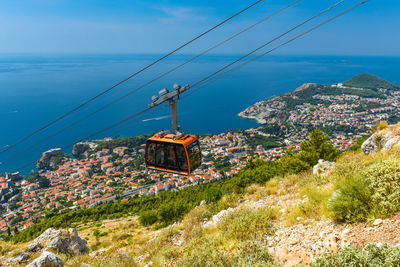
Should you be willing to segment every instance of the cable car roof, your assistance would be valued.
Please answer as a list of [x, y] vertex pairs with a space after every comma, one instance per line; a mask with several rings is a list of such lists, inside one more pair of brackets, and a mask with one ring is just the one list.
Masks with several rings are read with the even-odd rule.
[[177, 138], [175, 134], [168, 134], [162, 135], [159, 133], [157, 133], [148, 139], [148, 141], [156, 141], [161, 142], [176, 143], [181, 144], [185, 146], [189, 145], [195, 141], [199, 140], [198, 139], [197, 136], [189, 134], [183, 134], [182, 137]]

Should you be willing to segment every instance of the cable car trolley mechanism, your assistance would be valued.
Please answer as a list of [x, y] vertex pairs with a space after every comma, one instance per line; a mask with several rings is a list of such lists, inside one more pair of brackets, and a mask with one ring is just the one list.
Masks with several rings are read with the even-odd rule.
[[152, 99], [153, 102], [147, 107], [152, 108], [158, 106], [167, 101], [171, 107], [172, 117], [172, 129], [167, 131], [162, 131], [153, 135], [152, 137], [147, 140], [145, 156], [146, 166], [148, 169], [159, 170], [184, 175], [189, 175], [201, 165], [201, 151], [198, 136], [191, 134], [183, 133], [178, 124], [178, 115], [177, 106], [180, 94], [186, 91], [190, 88], [188, 85], [182, 87], [178, 84], [173, 85], [174, 90], [170, 92], [167, 88], [163, 89], [159, 92], [159, 96], [153, 96]]

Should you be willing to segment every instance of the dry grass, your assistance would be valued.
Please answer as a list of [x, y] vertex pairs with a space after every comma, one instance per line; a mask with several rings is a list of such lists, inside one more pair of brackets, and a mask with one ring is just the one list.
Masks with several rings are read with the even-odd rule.
[[380, 121], [376, 126], [376, 130], [379, 131], [380, 131], [387, 128], [388, 126], [388, 125], [387, 121]]
[[266, 191], [268, 195], [276, 195], [280, 193], [284, 193], [280, 190], [280, 180], [277, 178], [276, 178], [269, 180], [266, 184]]
[[[248, 200], [245, 204], [240, 199], [241, 195], [231, 194], [226, 195], [216, 204], [202, 205], [195, 208], [186, 215], [180, 224], [157, 231], [150, 227], [142, 227], [135, 217], [84, 224], [78, 227], [79, 235], [87, 239], [91, 248], [97, 250], [101, 248], [107, 249], [103, 254], [93, 257], [87, 255], [70, 258], [63, 257], [67, 266], [82, 266], [86, 263], [92, 266], [143, 266], [150, 262], [155, 266], [229, 266], [263, 266], [252, 263], [269, 262], [269, 257], [262, 246], [257, 245], [257, 234], [261, 235], [270, 234], [273, 229], [273, 225], [283, 224], [290, 225], [299, 223], [298, 216], [301, 223], [306, 223], [327, 218], [329, 214], [327, 207], [327, 201], [335, 190], [340, 187], [341, 181], [348, 176], [360, 172], [370, 165], [383, 160], [400, 158], [400, 148], [395, 148], [388, 152], [379, 152], [373, 155], [366, 155], [350, 152], [344, 153], [338, 161], [332, 174], [327, 176], [314, 176], [311, 171], [299, 174], [273, 178], [264, 185], [253, 185], [247, 188], [244, 198]], [[203, 228], [202, 224], [214, 214], [231, 206], [237, 210], [224, 218], [217, 228]], [[252, 209], [245, 206], [263, 199], [267, 205], [272, 205], [283, 209], [279, 218], [275, 218], [276, 211], [269, 209]], [[0, 255], [23, 248], [27, 244], [15, 245], [0, 241]], [[394, 127], [390, 126], [383, 131], [400, 131], [400, 123]], [[107, 232], [107, 235], [95, 237], [92, 232], [97, 229], [102, 233]], [[255, 259], [250, 259], [247, 255], [253, 255]], [[241, 252], [246, 251], [246, 256]]]
[[256, 201], [257, 201], [264, 198], [269, 195], [268, 191], [268, 187], [261, 186], [261, 185], [254, 184], [250, 186], [249, 186], [246, 191], [246, 198]]
[[203, 229], [202, 224], [207, 217], [208, 217], [210, 212], [209, 211], [206, 205], [202, 205], [195, 208], [187, 214], [184, 218], [182, 222], [182, 227], [183, 231], [182, 236], [183, 240], [186, 242], [192, 239], [199, 237], [203, 235]]

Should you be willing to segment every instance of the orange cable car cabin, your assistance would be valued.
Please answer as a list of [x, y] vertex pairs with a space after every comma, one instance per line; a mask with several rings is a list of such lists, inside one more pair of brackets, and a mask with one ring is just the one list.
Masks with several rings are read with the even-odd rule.
[[177, 137], [175, 134], [167, 133], [168, 134], [157, 133], [146, 141], [146, 167], [149, 169], [164, 171], [184, 175], [189, 175], [201, 165], [201, 153], [199, 141], [197, 136], [189, 134], [183, 134]]
[[182, 87], [178, 84], [174, 84], [174, 90], [170, 92], [167, 88], [163, 89], [159, 92], [159, 96], [152, 96], [152, 103], [147, 107], [152, 108], [160, 105], [165, 102], [169, 102], [172, 114], [172, 130], [159, 132], [147, 140], [146, 145], [145, 158], [146, 168], [150, 169], [164, 171], [184, 175], [189, 175], [201, 165], [202, 158], [200, 146], [198, 137], [195, 135], [183, 133], [178, 125], [178, 113], [177, 106], [180, 94], [186, 91], [190, 88], [188, 85]]

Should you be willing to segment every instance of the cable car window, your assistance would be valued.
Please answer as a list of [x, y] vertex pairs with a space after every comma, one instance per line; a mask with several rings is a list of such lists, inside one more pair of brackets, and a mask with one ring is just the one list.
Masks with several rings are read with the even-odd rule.
[[180, 171], [184, 171], [187, 172], [188, 170], [187, 159], [185, 150], [183, 146], [184, 145], [176, 145], [177, 159], [177, 161], [179, 168]]
[[156, 144], [156, 155], [155, 159], [156, 161], [156, 165], [160, 166], [164, 166], [165, 164], [165, 156], [164, 145], [163, 143], [160, 143]]
[[198, 140], [196, 141], [191, 144], [187, 146], [187, 153], [188, 153], [191, 170], [191, 172], [198, 168], [201, 164], [201, 153]]
[[148, 141], [146, 149], [146, 164], [151, 167], [159, 168], [172, 171], [183, 172], [188, 172], [189, 170], [186, 150], [184, 146], [181, 144], [166, 142]]
[[149, 145], [147, 147], [147, 160], [148, 164], [154, 165], [155, 163], [155, 152], [156, 144], [154, 143], [149, 143]]
[[175, 144], [169, 143], [168, 143], [164, 145], [165, 153], [165, 164], [167, 169], [171, 169], [173, 170], [177, 169], [177, 160], [175, 148]]

